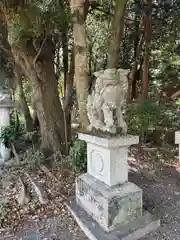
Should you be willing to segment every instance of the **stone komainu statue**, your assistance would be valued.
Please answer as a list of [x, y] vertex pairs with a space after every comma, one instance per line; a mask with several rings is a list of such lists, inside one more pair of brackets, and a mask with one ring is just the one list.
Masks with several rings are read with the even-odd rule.
[[97, 72], [94, 74], [97, 78], [95, 84], [95, 88], [89, 96], [87, 106], [88, 116], [90, 123], [89, 128], [88, 126], [88, 131], [92, 131], [94, 127], [94, 129], [99, 130], [103, 132], [108, 132], [112, 134], [118, 134], [118, 129], [122, 129], [121, 130], [122, 135], [127, 133], [127, 126], [124, 120], [123, 115], [123, 107], [125, 102], [128, 89], [128, 82], [127, 75], [130, 70], [118, 69], [120, 70], [112, 69], [108, 69]]

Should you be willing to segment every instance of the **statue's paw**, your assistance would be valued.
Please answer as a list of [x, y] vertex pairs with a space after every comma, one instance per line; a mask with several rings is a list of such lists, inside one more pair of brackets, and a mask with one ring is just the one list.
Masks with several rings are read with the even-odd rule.
[[123, 126], [122, 129], [122, 134], [125, 135], [127, 134], [127, 126]]

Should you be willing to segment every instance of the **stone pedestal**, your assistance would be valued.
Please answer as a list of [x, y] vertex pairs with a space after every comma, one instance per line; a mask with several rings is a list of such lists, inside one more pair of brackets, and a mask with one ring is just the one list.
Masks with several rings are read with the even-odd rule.
[[175, 144], [178, 144], [179, 150], [179, 162], [180, 160], [180, 131], [176, 131], [175, 134]]
[[[151, 218], [149, 214], [147, 215], [143, 213], [142, 202], [142, 190], [134, 184], [128, 181], [128, 165], [127, 161], [128, 155], [128, 148], [130, 145], [137, 144], [139, 139], [135, 136], [122, 136], [105, 138], [79, 133], [79, 139], [87, 141], [87, 173], [78, 177], [76, 181], [76, 197], [70, 199], [67, 205], [70, 210], [74, 215], [77, 220], [85, 231], [91, 231], [93, 236], [91, 237], [87, 234], [90, 239], [111, 239], [118, 240], [116, 239], [133, 240], [138, 239], [159, 226], [160, 222]], [[83, 213], [83, 216], [87, 215], [85, 218], [83, 217], [79, 220], [79, 211]], [[95, 223], [95, 228], [90, 227], [90, 222]], [[85, 219], [84, 225], [82, 226], [82, 219]], [[131, 238], [129, 232], [132, 227], [131, 233]], [[99, 236], [100, 232], [104, 236]], [[131, 223], [135, 221], [135, 225]], [[137, 237], [133, 238], [132, 235]], [[117, 237], [117, 235], [122, 237]]]
[[137, 218], [142, 216], [142, 190], [134, 184], [129, 182], [113, 187], [113, 188], [106, 185], [88, 174], [85, 174], [80, 176], [77, 180], [76, 185], [76, 199], [77, 203], [81, 206], [100, 224], [102, 228], [109, 232], [117, 227], [122, 226]]
[[128, 156], [128, 149], [132, 144], [136, 144], [139, 142], [139, 138], [136, 136], [131, 136], [113, 137], [108, 139], [106, 138], [102, 138], [95, 136], [84, 134], [79, 134], [79, 139], [83, 140], [87, 142], [87, 170], [88, 174], [89, 174], [103, 182], [109, 186], [114, 186], [121, 183], [128, 181], [128, 164], [127, 160]]

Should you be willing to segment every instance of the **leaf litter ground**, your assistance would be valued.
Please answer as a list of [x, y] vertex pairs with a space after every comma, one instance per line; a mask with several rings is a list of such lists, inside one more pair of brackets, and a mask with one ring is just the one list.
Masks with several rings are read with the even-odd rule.
[[[45, 240], [72, 240], [79, 239], [84, 240], [88, 240], [79, 228], [66, 208], [63, 203], [67, 197], [75, 194], [75, 179], [76, 175], [69, 170], [55, 169], [48, 169], [41, 166], [41, 169], [36, 170], [26, 169], [23, 167], [9, 169], [5, 174], [6, 177], [2, 179], [2, 185], [0, 190], [1, 198], [7, 200], [6, 210], [4, 214], [4, 218], [0, 218], [1, 223], [0, 240], [17, 240], [15, 239], [33, 240], [40, 239]], [[138, 149], [136, 146], [131, 148], [131, 153], [129, 159], [129, 179], [143, 189], [144, 203], [144, 207], [149, 211], [161, 219], [161, 226], [157, 231], [146, 236], [141, 240], [179, 240], [180, 232], [179, 233], [180, 217], [180, 177], [177, 166], [177, 160], [168, 154], [175, 150], [167, 150], [163, 153], [158, 149], [148, 148], [147, 146], [143, 149]], [[38, 198], [33, 196], [33, 190], [31, 200], [27, 206], [20, 206], [17, 202], [17, 183], [19, 176], [26, 176], [26, 171], [33, 181], [41, 183], [45, 188], [48, 199], [47, 204], [40, 204]], [[28, 176], [24, 182], [29, 183]]]
[[[21, 168], [15, 168], [10, 169], [4, 174], [5, 176], [2, 180], [1, 195], [1, 199], [3, 199], [4, 205], [5, 210], [0, 219], [1, 223], [0, 235], [0, 239], [6, 239], [1, 237], [6, 233], [9, 240], [12, 234], [15, 240], [14, 234], [19, 235], [18, 233], [23, 232], [24, 225], [36, 225], [33, 227], [37, 230], [38, 228], [39, 235], [43, 235], [43, 227], [45, 231], [49, 231], [47, 225], [46, 227], [46, 222], [49, 222], [49, 225], [58, 225], [61, 221], [67, 222], [68, 228], [70, 233], [73, 232], [76, 236], [76, 232], [79, 230], [65, 206], [63, 202], [69, 196], [74, 194], [75, 174], [68, 170], [54, 169], [56, 170], [48, 170], [44, 165], [42, 169], [33, 170]], [[27, 184], [29, 180], [26, 176], [26, 172], [35, 183], [40, 183], [45, 190], [48, 201], [46, 204], [41, 204], [38, 199], [33, 193], [32, 189], [29, 189], [30, 194], [31, 198], [30, 202], [26, 205], [21, 206], [18, 204], [17, 197], [19, 193], [17, 185], [18, 180], [19, 176], [23, 176], [23, 182]], [[58, 226], [54, 227], [57, 228]]]

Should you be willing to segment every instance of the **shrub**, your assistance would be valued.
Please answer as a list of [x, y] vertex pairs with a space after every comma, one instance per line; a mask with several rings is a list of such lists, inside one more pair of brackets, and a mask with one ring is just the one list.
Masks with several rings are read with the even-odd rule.
[[6, 148], [11, 148], [11, 144], [15, 142], [15, 140], [22, 134], [22, 130], [16, 125], [18, 124], [12, 123], [10, 125], [5, 127], [1, 129], [0, 139], [3, 144], [4, 144]]
[[159, 105], [149, 100], [146, 100], [146, 101], [130, 104], [127, 108], [126, 116], [126, 120], [128, 125], [129, 132], [132, 134], [136, 134], [141, 136], [142, 141], [146, 141], [147, 133], [149, 134], [155, 132], [159, 132], [159, 138], [163, 137], [164, 138], [167, 133], [168, 132], [172, 132], [176, 131], [179, 127], [179, 122], [180, 118], [178, 117], [176, 108], [174, 108], [164, 104]]
[[70, 155], [71, 165], [73, 169], [74, 170], [79, 172], [80, 171], [86, 171], [87, 167], [87, 147], [86, 142], [78, 139], [76, 140], [75, 140], [71, 148], [70, 149]]
[[33, 147], [32, 149], [28, 149], [24, 154], [24, 158], [23, 156], [25, 162], [30, 166], [33, 168], [41, 167], [40, 166], [43, 162], [44, 164], [44, 157], [43, 153], [39, 150], [35, 150]]

